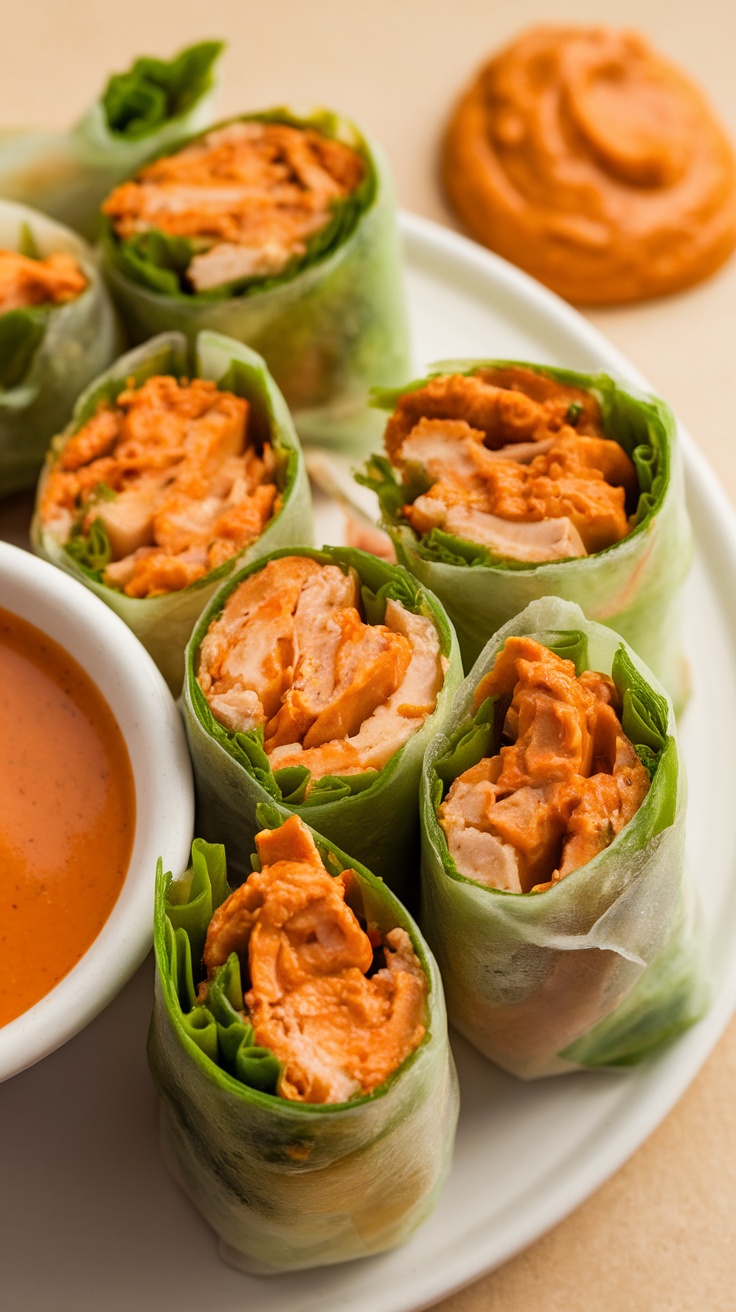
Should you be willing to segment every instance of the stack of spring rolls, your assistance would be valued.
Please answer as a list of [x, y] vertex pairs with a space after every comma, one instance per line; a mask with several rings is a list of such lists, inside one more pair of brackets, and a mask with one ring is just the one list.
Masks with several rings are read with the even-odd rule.
[[[701, 1016], [709, 990], [696, 897], [684, 871], [685, 780], [675, 721], [689, 690], [679, 637], [679, 599], [691, 552], [675, 423], [665, 403], [597, 376], [510, 361], [455, 360], [410, 383], [406, 318], [390, 181], [380, 153], [355, 126], [326, 109], [303, 117], [281, 107], [211, 124], [217, 42], [203, 42], [168, 62], [146, 58], [111, 79], [99, 101], [67, 135], [19, 134], [0, 148], [0, 492], [38, 483], [32, 545], [117, 611], [151, 653], [181, 704], [197, 786], [197, 830], [189, 870], [157, 874], [154, 939], [158, 972], [148, 1060], [160, 1095], [162, 1147], [171, 1171], [218, 1234], [225, 1258], [251, 1272], [280, 1272], [373, 1254], [404, 1242], [435, 1204], [451, 1160], [459, 1098], [445, 1015], [490, 1060], [523, 1079], [640, 1062]], [[352, 548], [313, 545], [312, 507], [301, 442], [315, 439], [357, 452], [382, 428], [385, 451], [371, 456], [358, 480], [373, 488], [398, 564]]]

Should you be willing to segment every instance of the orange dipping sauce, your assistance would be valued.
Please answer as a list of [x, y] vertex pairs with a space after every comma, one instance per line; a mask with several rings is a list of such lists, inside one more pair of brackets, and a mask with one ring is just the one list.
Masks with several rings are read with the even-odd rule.
[[450, 202], [472, 235], [573, 302], [602, 304], [632, 301], [676, 291], [709, 276], [730, 256], [736, 245], [736, 160], [732, 146], [699, 87], [636, 34], [608, 29], [548, 25], [529, 29], [487, 63], [452, 114], [443, 148], [443, 179]]
[[136, 806], [134, 779], [125, 741], [107, 702], [84, 670], [63, 648], [26, 621], [0, 607], [0, 1027], [17, 1017], [48, 993], [78, 961], [102, 929], [117, 899], [128, 869], [134, 839]]

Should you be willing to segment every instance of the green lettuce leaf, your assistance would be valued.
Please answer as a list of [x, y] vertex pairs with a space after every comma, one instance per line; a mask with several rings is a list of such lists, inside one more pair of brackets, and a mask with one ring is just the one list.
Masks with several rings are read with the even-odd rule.
[[155, 291], [170, 295], [176, 295], [180, 292], [187, 269], [195, 252], [195, 247], [188, 238], [173, 236], [152, 229], [135, 235], [122, 245], [119, 258], [121, 267], [129, 278]]
[[86, 576], [102, 583], [102, 573], [112, 558], [110, 542], [104, 525], [100, 519], [94, 519], [86, 533], [80, 533], [65, 544], [65, 550], [71, 559], [84, 569]]
[[49, 308], [36, 307], [13, 310], [0, 315], [0, 387], [4, 390], [13, 388], [21, 384], [45, 335]]
[[20, 254], [30, 259], [42, 259], [43, 255], [41, 250], [35, 237], [30, 223], [23, 221], [20, 224], [18, 241], [16, 248]]
[[108, 127], [115, 136], [136, 141], [155, 133], [169, 120], [181, 116], [213, 86], [213, 67], [225, 45], [219, 41], [207, 41], [185, 48], [169, 62], [147, 56], [136, 59], [129, 71], [112, 75], [102, 96], [102, 103]]
[[253, 1028], [243, 1015], [243, 991], [239, 961], [236, 953], [232, 953], [226, 962], [216, 972], [208, 988], [207, 1007], [215, 1019], [217, 1027], [219, 1063], [244, 1085], [274, 1095], [281, 1069], [279, 1061], [270, 1050], [255, 1044]]

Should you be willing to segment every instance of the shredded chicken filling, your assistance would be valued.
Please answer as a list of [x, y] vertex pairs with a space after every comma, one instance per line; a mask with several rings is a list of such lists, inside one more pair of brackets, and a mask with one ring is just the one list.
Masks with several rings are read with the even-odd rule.
[[187, 269], [187, 279], [196, 293], [238, 280], [274, 276], [306, 254], [308, 240], [330, 223], [335, 205], [356, 190], [364, 175], [364, 162], [354, 150], [313, 130], [277, 123], [242, 121], [218, 128], [175, 154], [158, 159], [140, 171], [136, 178], [117, 187], [102, 205], [118, 237], [124, 240], [151, 229], [193, 241], [198, 248]]
[[237, 587], [229, 597], [220, 617], [213, 621], [201, 646], [198, 679], [215, 718], [232, 732], [247, 732], [262, 725], [265, 747], [273, 769], [303, 764], [311, 771], [311, 783], [328, 774], [348, 775], [381, 768], [417, 732], [434, 708], [448, 662], [440, 652], [438, 632], [430, 619], [412, 613], [394, 600], [387, 601], [384, 624], [365, 624], [360, 611], [360, 582], [355, 573], [302, 556], [286, 556], [272, 561]]
[[87, 280], [73, 257], [65, 252], [56, 252], [43, 259], [33, 259], [11, 250], [0, 250], [0, 315], [13, 310], [43, 305], [58, 305], [77, 298], [86, 288]]
[[559, 657], [530, 637], [510, 637], [499, 654], [491, 672], [479, 683], [474, 702], [476, 710], [488, 696], [513, 694], [504, 725], [505, 744], [497, 755], [482, 760], [454, 780], [437, 813], [459, 873], [488, 886], [515, 893], [542, 892], [604, 850], [635, 814], [649, 791], [649, 775], [619, 721], [620, 698], [611, 678], [588, 670], [577, 678], [574, 663]]
[[[286, 1099], [315, 1103], [340, 1103], [375, 1090], [403, 1063], [424, 1037], [428, 983], [405, 930], [397, 927], [382, 936], [374, 925], [364, 929], [344, 898], [356, 874], [348, 869], [335, 879], [326, 872], [308, 828], [295, 815], [277, 830], [262, 832], [255, 838], [261, 865], [215, 912], [208, 930], [203, 958], [208, 982], [233, 951], [239, 956], [248, 985], [244, 995], [244, 1012], [253, 1027], [256, 1043], [274, 1053], [282, 1066], [277, 1092]], [[206, 983], [199, 996], [206, 997]]]
[[130, 384], [111, 408], [102, 407], [67, 443], [46, 482], [40, 508], [42, 524], [64, 545], [80, 541], [97, 525], [104, 529], [110, 557], [102, 572], [103, 583], [133, 597], [149, 597], [180, 590], [212, 571], [257, 539], [280, 505], [274, 453], [268, 442], [259, 447], [249, 436], [249, 402], [204, 380], [182, 381], [163, 375], [150, 378], [139, 389]]
[[604, 436], [598, 404], [590, 394], [517, 366], [511, 367], [481, 370], [472, 375], [448, 375], [431, 380], [425, 387], [403, 395], [386, 428], [385, 441], [390, 460], [402, 471], [404, 486], [425, 489], [403, 508], [403, 516], [421, 537], [437, 527], [455, 536], [487, 546], [495, 554], [523, 562], [581, 557], [601, 550], [621, 540], [630, 531], [638, 490], [635, 466], [620, 444]]

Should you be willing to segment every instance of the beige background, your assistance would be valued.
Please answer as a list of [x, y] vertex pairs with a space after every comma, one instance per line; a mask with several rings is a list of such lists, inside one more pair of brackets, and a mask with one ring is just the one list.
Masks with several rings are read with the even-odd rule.
[[[18, 0], [4, 25], [0, 118], [2, 125], [65, 125], [97, 94], [107, 75], [140, 52], [170, 54], [181, 45], [204, 36], [223, 36], [229, 41], [219, 105], [223, 114], [288, 101], [303, 107], [325, 102], [353, 116], [385, 145], [393, 165], [402, 205], [444, 222], [452, 222], [436, 185], [436, 143], [451, 102], [483, 56], [529, 23], [541, 21], [609, 22], [638, 28], [707, 87], [715, 107], [736, 139], [736, 6], [727, 0], [619, 0], [615, 7], [600, 0], [570, 0], [562, 6], [542, 0], [240, 0]], [[589, 1312], [719, 1312], [736, 1308], [736, 1021], [686, 1096], [649, 1141], [611, 1181], [557, 1228], [503, 1268], [440, 1304], [442, 1312]], [[732, 395], [735, 374], [736, 258], [717, 277], [685, 294], [637, 307], [595, 312], [589, 316], [635, 363], [680, 414], [736, 499], [736, 455]]]

